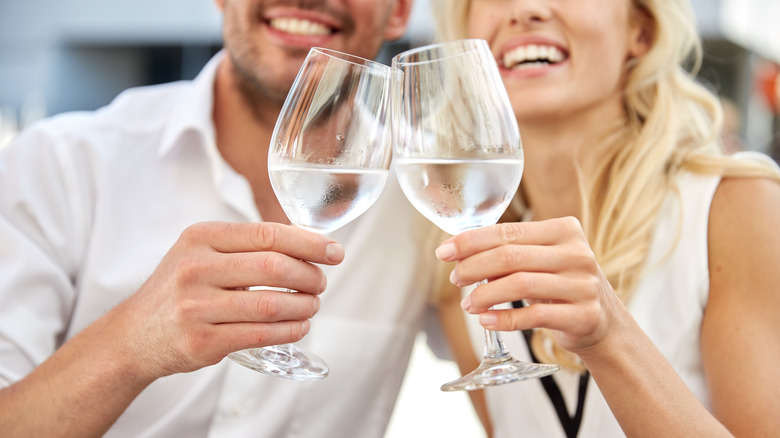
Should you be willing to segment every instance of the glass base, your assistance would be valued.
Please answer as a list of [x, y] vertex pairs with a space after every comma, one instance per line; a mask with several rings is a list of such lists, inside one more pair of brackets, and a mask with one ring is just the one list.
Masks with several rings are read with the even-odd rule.
[[303, 351], [292, 344], [242, 350], [228, 354], [229, 358], [235, 362], [248, 368], [262, 373], [300, 381], [308, 381], [321, 380], [328, 375], [329, 369], [325, 362], [314, 354]]
[[454, 391], [463, 390], [468, 391], [525, 380], [533, 378], [537, 378], [552, 374], [560, 369], [559, 365], [531, 363], [517, 360], [508, 355], [506, 359], [494, 362], [484, 361], [476, 369], [460, 378], [440, 386], [442, 391]]

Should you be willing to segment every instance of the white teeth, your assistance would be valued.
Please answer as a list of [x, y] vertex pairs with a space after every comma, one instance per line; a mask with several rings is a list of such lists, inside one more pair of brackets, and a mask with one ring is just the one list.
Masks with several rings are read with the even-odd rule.
[[270, 26], [273, 28], [284, 32], [301, 35], [313, 35], [315, 36], [328, 35], [332, 32], [328, 27], [322, 24], [304, 19], [290, 18], [277, 18], [270, 21]]
[[525, 46], [520, 46], [504, 54], [503, 60], [503, 64], [505, 68], [525, 66], [524, 62], [529, 64], [527, 66], [537, 67], [547, 64], [553, 64], [558, 63], [564, 60], [564, 53], [555, 46], [541, 45], [527, 45]]
[[527, 62], [520, 64], [513, 68], [513, 70], [522, 70], [536, 68], [540, 68], [550, 64], [543, 62], [536, 61], [534, 62]]
[[532, 45], [533, 46], [528, 46], [526, 50], [526, 58], [530, 60], [535, 60], [539, 59], [539, 53], [540, 51], [538, 46]]

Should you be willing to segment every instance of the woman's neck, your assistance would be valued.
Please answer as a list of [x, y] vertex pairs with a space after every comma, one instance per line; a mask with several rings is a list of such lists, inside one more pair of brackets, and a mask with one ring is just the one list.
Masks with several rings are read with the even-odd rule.
[[582, 202], [579, 179], [586, 179], [593, 174], [599, 159], [604, 156], [604, 140], [614, 125], [612, 121], [623, 120], [622, 110], [605, 110], [603, 107], [601, 111], [587, 111], [571, 117], [559, 117], [548, 121], [536, 119], [532, 121], [520, 121], [520, 130], [523, 141], [526, 164], [523, 179], [523, 188], [526, 201], [533, 211], [534, 220], [539, 220], [567, 216], [574, 216], [581, 219]]

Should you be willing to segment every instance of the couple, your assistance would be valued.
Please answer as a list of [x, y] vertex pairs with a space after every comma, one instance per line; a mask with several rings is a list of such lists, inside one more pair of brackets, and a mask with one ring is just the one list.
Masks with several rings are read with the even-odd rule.
[[[773, 388], [780, 348], [776, 341], [779, 274], [772, 264], [780, 252], [780, 175], [761, 159], [724, 157], [717, 143], [721, 114], [716, 99], [680, 68], [699, 47], [688, 0], [442, 0], [435, 4], [440, 39], [469, 37], [487, 39], [498, 62], [523, 136], [526, 166], [518, 196], [500, 225], [445, 239], [415, 213], [392, 181], [376, 205], [358, 220], [327, 238], [290, 226], [270, 188], [266, 166], [268, 141], [283, 101], [310, 46], [321, 46], [371, 59], [384, 41], [403, 36], [412, 0], [293, 1], [214, 0], [224, 16], [224, 49], [194, 81], [126, 91], [107, 107], [92, 114], [61, 115], [28, 128], [0, 156], [0, 436], [383, 436], [415, 336], [432, 293], [454, 355], [466, 371], [476, 359], [469, 336], [482, 327], [510, 332], [523, 349], [521, 330], [530, 330], [528, 346], [539, 359], [565, 365], [552, 381], [562, 395], [556, 406], [538, 381], [506, 385], [471, 394], [489, 434], [500, 436], [690, 436], [770, 435], [777, 430], [780, 396]], [[222, 359], [233, 350], [300, 341], [328, 361], [332, 375], [323, 381], [303, 383], [262, 376]], [[419, 247], [426, 240], [436, 240], [436, 257], [455, 266], [439, 277], [433, 254]], [[295, 289], [303, 293], [242, 290], [256, 284]], [[487, 311], [491, 306], [524, 299], [529, 307]], [[570, 426], [578, 404], [584, 407], [580, 424]], [[472, 291], [466, 287], [484, 277], [493, 281]]]

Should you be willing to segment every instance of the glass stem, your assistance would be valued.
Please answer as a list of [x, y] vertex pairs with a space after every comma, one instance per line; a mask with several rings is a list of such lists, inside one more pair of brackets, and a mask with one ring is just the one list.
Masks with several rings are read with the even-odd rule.
[[[511, 356], [505, 346], [498, 332], [486, 329], [484, 330], [485, 338], [485, 344], [482, 361], [486, 363], [499, 363], [511, 359]], [[478, 285], [487, 284], [488, 280], [481, 280]], [[492, 310], [493, 306], [489, 309]]]
[[485, 346], [483, 356], [483, 362], [496, 363], [505, 361], [511, 357], [497, 332], [485, 329]]

